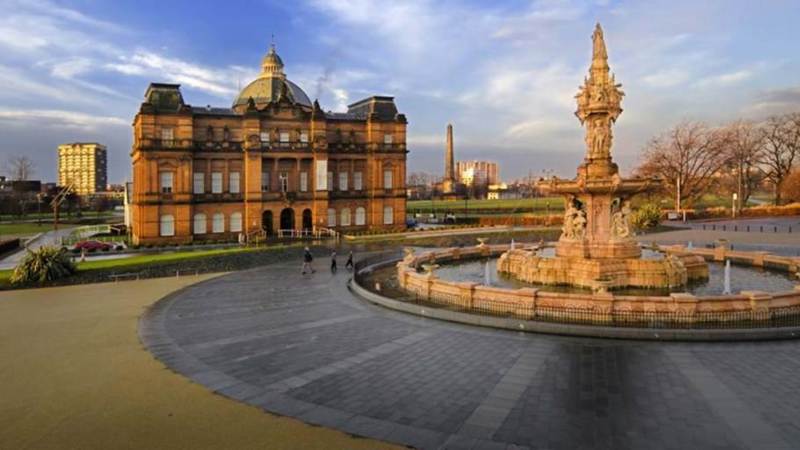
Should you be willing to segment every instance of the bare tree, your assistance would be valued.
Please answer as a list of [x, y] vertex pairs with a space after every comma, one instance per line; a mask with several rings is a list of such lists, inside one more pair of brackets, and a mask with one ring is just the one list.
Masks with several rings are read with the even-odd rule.
[[792, 113], [783, 115], [770, 117], [764, 125], [764, 147], [761, 161], [765, 168], [767, 180], [772, 184], [774, 191], [774, 203], [778, 206], [781, 202], [781, 186], [800, 155], [800, 113]]
[[645, 148], [643, 162], [637, 170], [638, 175], [660, 177], [665, 184], [664, 188], [676, 197], [675, 209], [680, 209], [683, 203], [690, 203], [708, 191], [715, 180], [715, 176], [726, 163], [724, 151], [728, 140], [728, 133], [721, 129], [711, 128], [700, 122], [685, 122], [677, 125], [668, 131], [652, 139]]
[[764, 130], [752, 122], [740, 120], [728, 125], [725, 130], [728, 134], [728, 144], [725, 154], [731, 173], [730, 182], [733, 192], [737, 192], [737, 202], [736, 209], [741, 210], [746, 204], [753, 191], [757, 189], [763, 179], [764, 174], [760, 167], [764, 151]]
[[32, 160], [26, 156], [22, 155], [23, 156], [14, 156], [9, 159], [7, 165], [7, 171], [11, 179], [17, 181], [24, 181], [30, 179], [35, 170], [35, 166]]

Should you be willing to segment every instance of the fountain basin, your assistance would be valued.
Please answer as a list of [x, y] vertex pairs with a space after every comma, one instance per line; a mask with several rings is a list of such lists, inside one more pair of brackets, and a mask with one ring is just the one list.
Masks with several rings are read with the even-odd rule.
[[692, 254], [668, 254], [659, 259], [627, 258], [614, 258], [592, 259], [579, 257], [545, 256], [537, 249], [511, 249], [499, 256], [497, 271], [528, 283], [539, 284], [570, 285], [589, 288], [599, 291], [628, 287], [661, 288], [669, 288], [686, 285], [689, 281], [708, 279], [708, 267], [703, 258]]

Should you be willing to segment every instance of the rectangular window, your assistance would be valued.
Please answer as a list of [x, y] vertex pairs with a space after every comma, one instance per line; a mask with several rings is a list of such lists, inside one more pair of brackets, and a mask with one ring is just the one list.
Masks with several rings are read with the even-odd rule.
[[193, 173], [193, 192], [196, 194], [200, 194], [204, 193], [204, 187], [205, 173]]
[[161, 193], [173, 193], [173, 172], [160, 172], [160, 189]]
[[299, 191], [302, 192], [307, 192], [308, 190], [308, 173], [306, 172], [300, 172], [299, 177]]
[[288, 143], [290, 140], [290, 133], [287, 131], [281, 131], [279, 134], [280, 142], [283, 143]]
[[281, 172], [279, 175], [279, 183], [280, 191], [286, 193], [284, 192], [288, 192], [288, 186], [289, 182], [288, 177], [288, 173], [286, 172]]
[[211, 172], [212, 184], [212, 193], [218, 194], [223, 192], [223, 176], [222, 172]]
[[229, 172], [229, 192], [238, 194], [240, 191], [240, 172]]
[[347, 191], [348, 189], [348, 173], [346, 172], [340, 172], [339, 175], [339, 190], [342, 191]]
[[269, 143], [270, 141], [270, 133], [266, 131], [262, 131], [260, 134], [260, 141], [263, 143]]
[[384, 224], [389, 225], [389, 224], [393, 224], [393, 208], [391, 207], [385, 207], [384, 210]]
[[194, 225], [193, 223], [194, 234], [206, 234], [206, 218], [205, 214], [199, 213], [194, 215]]
[[300, 136], [300, 142], [303, 143], [308, 143], [309, 141], [309, 139], [308, 132], [304, 131], [301, 131]]
[[261, 190], [265, 192], [270, 191], [270, 173], [268, 172], [262, 172], [261, 177]]
[[236, 212], [231, 214], [230, 219], [230, 232], [242, 232], [242, 213]]
[[393, 135], [391, 134], [384, 134], [384, 144], [392, 144], [393, 142]]
[[332, 171], [328, 171], [330, 172], [327, 172], [327, 187], [328, 191], [333, 191], [333, 185], [334, 175]]
[[161, 215], [159, 223], [159, 228], [160, 236], [174, 236], [175, 232], [174, 231], [174, 216], [170, 215]]
[[223, 233], [225, 228], [224, 224], [225, 222], [224, 218], [224, 214], [220, 213], [214, 213], [212, 220], [212, 233]]
[[162, 145], [165, 147], [170, 147], [173, 145], [174, 137], [174, 132], [173, 128], [161, 128], [161, 135]]
[[316, 190], [327, 190], [327, 160], [316, 161]]
[[363, 189], [362, 171], [357, 171], [353, 173], [353, 186], [354, 190], [359, 191]]
[[383, 178], [384, 189], [392, 189], [393, 185], [393, 174], [391, 169], [385, 169], [384, 172], [384, 180]]

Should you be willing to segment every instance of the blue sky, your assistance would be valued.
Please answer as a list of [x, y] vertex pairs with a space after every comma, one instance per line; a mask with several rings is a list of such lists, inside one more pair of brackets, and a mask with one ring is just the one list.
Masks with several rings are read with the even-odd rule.
[[800, 109], [800, 26], [800, 8], [796, 1], [693, 0], [613, 1], [556, 0], [487, 2], [443, 0], [439, 1], [322, 0], [201, 2], [197, 1], [0, 0], [0, 163], [13, 155], [28, 154], [37, 164], [37, 179], [54, 180], [56, 144], [71, 141], [98, 141], [109, 145], [109, 181], [119, 182], [130, 177], [131, 123], [149, 81], [181, 83], [185, 100], [196, 105], [229, 106], [240, 87], [253, 78], [273, 33], [288, 76], [327, 109], [341, 110], [354, 101], [372, 94], [392, 95], [409, 120], [409, 169], [441, 173], [446, 123], [454, 123], [457, 159], [496, 159], [506, 180], [550, 169], [571, 176], [583, 153], [582, 132], [574, 115], [574, 95], [588, 70], [593, 24], [599, 20], [604, 26], [611, 67], [627, 95], [615, 131], [614, 156], [624, 170], [634, 167], [648, 138], [682, 120], [701, 120], [714, 124], [741, 117], [758, 119], [777, 112]]

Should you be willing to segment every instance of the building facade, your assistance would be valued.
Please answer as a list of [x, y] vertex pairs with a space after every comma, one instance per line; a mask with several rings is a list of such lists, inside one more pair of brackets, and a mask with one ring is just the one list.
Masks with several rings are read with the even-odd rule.
[[130, 201], [132, 239], [137, 244], [218, 240], [229, 240], [241, 235], [276, 235], [280, 230], [311, 231], [327, 228], [343, 231], [405, 228], [406, 120], [397, 110], [392, 97], [373, 96], [351, 104], [344, 113], [325, 112], [283, 73], [283, 64], [273, 46], [264, 58], [259, 77], [243, 89], [230, 108], [194, 107], [185, 103], [178, 85], [152, 83], [147, 90], [144, 102], [134, 120], [134, 142], [132, 150], [133, 184]]
[[107, 150], [105, 146], [97, 143], [69, 143], [58, 146], [58, 185], [66, 186], [72, 183], [75, 192], [79, 195], [87, 195], [106, 190], [107, 180]]
[[499, 183], [499, 171], [497, 163], [488, 161], [482, 161], [475, 160], [471, 161], [457, 161], [456, 170], [458, 177], [458, 181], [468, 187], [473, 186], [493, 185]]

